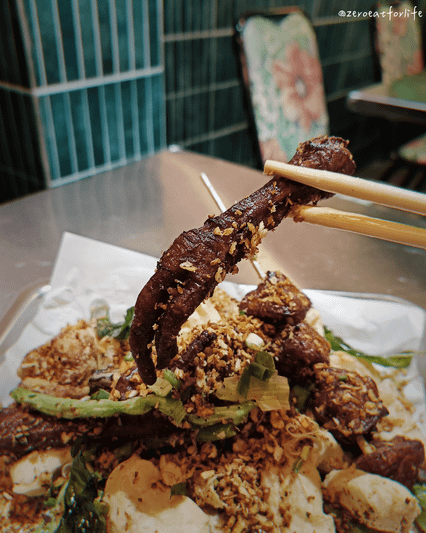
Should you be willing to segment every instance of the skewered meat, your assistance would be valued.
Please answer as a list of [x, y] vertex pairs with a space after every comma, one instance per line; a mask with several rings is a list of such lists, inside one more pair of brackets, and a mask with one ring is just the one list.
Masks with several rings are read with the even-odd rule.
[[[268, 183], [218, 216], [209, 218], [202, 227], [182, 233], [162, 256], [158, 263], [156, 272], [138, 295], [129, 341], [141, 377], [148, 385], [156, 381], [156, 368], [165, 368], [178, 351], [176, 339], [182, 325], [203, 300], [212, 294], [214, 289], [224, 278], [227, 273], [234, 272], [239, 261], [254, 254], [261, 240], [268, 230], [273, 230], [289, 212], [293, 205], [313, 205], [330, 194], [274, 175]], [[290, 164], [350, 174], [354, 172], [355, 164], [344, 140], [336, 137], [320, 137], [301, 144]]]
[[316, 375], [314, 401], [314, 413], [317, 420], [341, 442], [354, 442], [357, 436], [371, 434], [380, 418], [389, 413], [379, 397], [377, 386], [372, 379], [353, 372], [331, 367], [321, 363], [314, 366]]
[[265, 280], [254, 290], [250, 292], [244, 297], [240, 303], [239, 308], [247, 314], [275, 324], [296, 324], [302, 321], [305, 317], [307, 312], [311, 306], [311, 303], [307, 296], [303, 293], [284, 275], [278, 272], [267, 272]]

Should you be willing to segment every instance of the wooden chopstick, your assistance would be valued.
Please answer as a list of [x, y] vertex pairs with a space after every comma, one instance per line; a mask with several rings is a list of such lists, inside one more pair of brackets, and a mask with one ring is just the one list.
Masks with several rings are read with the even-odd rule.
[[306, 222], [343, 230], [398, 243], [420, 248], [426, 249], [426, 229], [374, 218], [363, 215], [341, 211], [326, 207], [300, 206], [295, 206], [292, 210], [290, 214], [295, 222]]
[[422, 215], [426, 215], [426, 194], [416, 192], [396, 187], [386, 184], [363, 179], [323, 170], [314, 169], [292, 165], [276, 161], [266, 160], [263, 171], [267, 174], [274, 174], [329, 192], [341, 194], [360, 199], [367, 200], [382, 205]]

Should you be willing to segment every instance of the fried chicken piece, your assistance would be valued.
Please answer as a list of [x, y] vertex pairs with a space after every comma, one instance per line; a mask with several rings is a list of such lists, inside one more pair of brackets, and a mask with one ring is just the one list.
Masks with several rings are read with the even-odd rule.
[[307, 312], [311, 306], [309, 298], [302, 292], [282, 273], [268, 271], [264, 281], [259, 284], [257, 288], [247, 294], [240, 303], [239, 308], [246, 313], [267, 322], [271, 322], [277, 325], [290, 324], [294, 325], [302, 321], [305, 317]]
[[316, 364], [315, 369], [315, 390], [313, 402], [314, 408], [314, 414], [318, 422], [334, 435], [339, 442], [354, 442], [357, 436], [370, 434], [374, 430], [377, 423], [383, 416], [387, 415], [388, 411], [380, 399], [375, 382], [370, 378], [351, 371], [330, 367], [325, 364]]
[[410, 490], [417, 480], [419, 468], [423, 464], [425, 457], [424, 447], [422, 442], [418, 440], [407, 439], [401, 436], [397, 436], [389, 441], [374, 441], [375, 450], [365, 455], [360, 456], [356, 461], [356, 468], [370, 473], [375, 474], [395, 480], [404, 485]]
[[323, 337], [311, 326], [306, 322], [302, 322], [294, 326], [287, 325], [279, 331], [271, 346], [274, 355], [275, 365], [279, 374], [287, 377], [291, 383], [298, 383], [304, 385], [312, 383], [315, 378], [314, 366], [318, 363], [323, 363], [328, 365], [329, 361], [330, 347], [330, 343]]
[[[315, 205], [320, 199], [329, 198], [332, 194], [309, 187], [274, 175], [268, 183], [218, 216], [208, 218], [202, 227], [181, 233], [158, 262], [156, 271], [137, 297], [129, 341], [132, 353], [143, 381], [147, 384], [153, 384], [157, 378], [156, 369], [165, 368], [177, 352], [177, 336], [183, 323], [206, 298], [212, 295], [215, 288], [229, 272], [234, 272], [239, 261], [254, 254], [261, 240], [269, 230], [273, 230], [289, 212], [294, 205]], [[290, 163], [296, 165], [339, 172], [345, 174], [352, 174], [355, 169], [352, 155], [347, 148], [348, 142], [336, 137], [320, 137], [301, 144]], [[155, 344], [156, 362], [152, 356], [153, 340]]]

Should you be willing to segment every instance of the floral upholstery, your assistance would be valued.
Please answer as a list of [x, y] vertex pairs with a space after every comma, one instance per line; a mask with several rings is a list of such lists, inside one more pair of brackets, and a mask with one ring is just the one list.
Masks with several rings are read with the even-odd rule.
[[[389, 93], [393, 96], [410, 99], [411, 98], [424, 100], [426, 92], [423, 51], [421, 29], [418, 16], [406, 15], [413, 12], [413, 5], [409, 1], [405, 1], [391, 7], [394, 13], [391, 17], [380, 17], [376, 22], [376, 44], [382, 75], [382, 82], [389, 86]], [[420, 165], [426, 165], [426, 134], [405, 144], [398, 149], [398, 157]], [[388, 11], [390, 6], [380, 4], [381, 9]], [[401, 15], [396, 15], [397, 10]]]
[[240, 34], [244, 52], [243, 75], [249, 90], [262, 160], [272, 159], [286, 162], [295, 152], [299, 143], [313, 137], [328, 133], [328, 117], [324, 92], [322, 72], [314, 30], [309, 21], [299, 12], [289, 14], [277, 22], [270, 18], [259, 16], [248, 17]]
[[[405, 1], [397, 6], [392, 7], [393, 14], [378, 18], [376, 22], [376, 43], [382, 75], [382, 82], [388, 85], [406, 75], [411, 75], [420, 73], [424, 67], [424, 63], [420, 23], [418, 17], [407, 16], [406, 13], [413, 13], [413, 6], [409, 1]], [[389, 6], [380, 5], [380, 9], [388, 11]], [[399, 10], [400, 15], [394, 15]]]

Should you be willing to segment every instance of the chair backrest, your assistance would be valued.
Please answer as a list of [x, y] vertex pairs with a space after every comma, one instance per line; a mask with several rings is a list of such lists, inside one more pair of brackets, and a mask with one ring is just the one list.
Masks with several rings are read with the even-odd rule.
[[378, 12], [385, 15], [373, 19], [373, 38], [374, 52], [377, 56], [383, 84], [389, 85], [407, 75], [412, 75], [420, 73], [424, 67], [421, 25], [419, 15], [414, 13], [413, 4], [407, 1], [388, 4], [380, 3], [377, 7]]
[[240, 58], [243, 82], [248, 99], [252, 122], [256, 133], [260, 155], [261, 163], [268, 159], [287, 161], [293, 156], [299, 143], [319, 135], [328, 134], [328, 115], [325, 97], [322, 71], [315, 32], [307, 16], [298, 8], [289, 8], [266, 13], [249, 13], [240, 18], [236, 27], [236, 34]]

